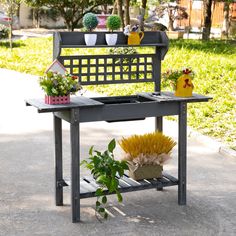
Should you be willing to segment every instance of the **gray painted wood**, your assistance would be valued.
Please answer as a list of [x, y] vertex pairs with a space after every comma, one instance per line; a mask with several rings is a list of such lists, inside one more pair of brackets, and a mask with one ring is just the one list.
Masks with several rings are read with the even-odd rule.
[[186, 205], [186, 178], [187, 158], [186, 159], [187, 151], [187, 105], [184, 101], [179, 104], [179, 109], [180, 111], [178, 123], [179, 126], [178, 131], [179, 129], [178, 138], [178, 177], [179, 181], [178, 186], [178, 201], [179, 205]]
[[26, 100], [26, 105], [29, 106], [33, 106], [37, 108], [39, 113], [48, 112], [54, 112], [59, 111], [70, 110], [74, 108], [90, 107], [97, 106], [103, 106], [104, 104], [89, 98], [81, 96], [76, 96], [78, 97], [71, 97], [71, 102], [68, 104], [61, 104], [53, 105], [45, 104], [44, 99], [40, 98], [41, 99], [30, 99]]
[[53, 116], [54, 120], [53, 119], [54, 125], [54, 134], [55, 160], [55, 200], [56, 206], [62, 206], [63, 204], [63, 187], [58, 184], [62, 179], [63, 181], [63, 171], [62, 152], [62, 122], [60, 118]]
[[[80, 198], [90, 197], [94, 197], [96, 189], [99, 187], [93, 178], [89, 177], [84, 177], [80, 179], [80, 148], [79, 133], [80, 123], [84, 122], [101, 121], [114, 121], [140, 119], [147, 117], [156, 117], [155, 125], [158, 130], [162, 131], [162, 117], [169, 115], [179, 115], [178, 156], [178, 179], [164, 173], [162, 178], [156, 179], [137, 181], [133, 180], [126, 175], [119, 180], [120, 188], [121, 192], [137, 191], [141, 190], [154, 188], [161, 189], [169, 186], [178, 185], [178, 202], [181, 206], [186, 204], [186, 147], [187, 103], [192, 102], [205, 102], [211, 98], [195, 94], [189, 98], [180, 98], [176, 97], [170, 92], [160, 92], [161, 74], [161, 62], [164, 58], [168, 50], [169, 45], [169, 41], [165, 33], [159, 32], [145, 32], [145, 36], [140, 46], [154, 46], [155, 50], [154, 54], [110, 55], [73, 55], [61, 56], [61, 48], [93, 48], [85, 45], [84, 38], [84, 32], [55, 32], [53, 42], [53, 59], [57, 59], [68, 69], [71, 74], [79, 75], [80, 82], [85, 85], [94, 84], [94, 85], [116, 83], [128, 83], [153, 82], [155, 86], [155, 94], [149, 93], [140, 93], [139, 96], [143, 100], [138, 102], [109, 104], [104, 100], [92, 99], [81, 97], [72, 98], [70, 104], [64, 105], [49, 105], [45, 104], [43, 99], [31, 99], [26, 101], [26, 105], [30, 105], [36, 107], [39, 112], [54, 112], [55, 157], [56, 167], [55, 173], [57, 182], [63, 183], [62, 162], [62, 148], [61, 119], [68, 121], [70, 125], [71, 153], [71, 197], [72, 221], [76, 222], [80, 221]], [[96, 32], [98, 36], [97, 44], [93, 47], [108, 47], [105, 42], [105, 32]], [[122, 32], [118, 32], [118, 44], [111, 47], [120, 47], [127, 46], [127, 38]], [[56, 184], [56, 204], [63, 204], [63, 197], [62, 186]], [[77, 66], [74, 62], [74, 59], [78, 61]], [[92, 61], [97, 62], [92, 65]]]
[[78, 114], [78, 109], [72, 109], [71, 112], [71, 117], [72, 123], [70, 124], [70, 128], [71, 156], [71, 186], [72, 184], [71, 191], [71, 200], [72, 218], [72, 222], [79, 222], [80, 220], [80, 137], [79, 122], [77, 112]]
[[[93, 108], [97, 108], [106, 110], [117, 109], [125, 109], [130, 113], [134, 114], [135, 110], [145, 109], [140, 112], [135, 111], [138, 113], [143, 113], [143, 116], [150, 116], [148, 115], [150, 112], [152, 117], [154, 112], [151, 112], [151, 109], [164, 109], [164, 111], [159, 110], [159, 116], [178, 114], [178, 109], [173, 112], [176, 114], [172, 114], [173, 111], [170, 112], [168, 111], [173, 109], [173, 103], [180, 102], [205, 102], [212, 98], [194, 93], [192, 97], [183, 98], [181, 97], [175, 97], [172, 92], [161, 92], [161, 95], [152, 95], [152, 93], [138, 93], [138, 96], [148, 100], [138, 103], [134, 101], [128, 104], [122, 104], [122, 102], [119, 104], [106, 105], [103, 103], [107, 100], [112, 99], [112, 97], [93, 98], [89, 98], [81, 96], [71, 98], [71, 104], [49, 105], [44, 103], [44, 99], [30, 99], [26, 100], [26, 105], [33, 106], [37, 108], [39, 113], [48, 112], [57, 112], [69, 110], [75, 108], [81, 108], [85, 111], [87, 107], [91, 111], [93, 111]], [[160, 103], [164, 103], [169, 104], [165, 107], [158, 107]], [[133, 95], [134, 97], [137, 95]], [[101, 99], [101, 101], [98, 100]]]

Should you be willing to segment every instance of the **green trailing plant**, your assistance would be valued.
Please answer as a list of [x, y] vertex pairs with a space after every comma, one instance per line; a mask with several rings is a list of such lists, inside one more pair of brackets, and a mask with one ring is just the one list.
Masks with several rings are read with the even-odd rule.
[[90, 170], [96, 181], [100, 186], [96, 191], [95, 195], [97, 196], [96, 207], [96, 212], [100, 214], [104, 219], [108, 219], [108, 215], [105, 208], [107, 202], [107, 198], [106, 193], [110, 194], [115, 193], [117, 196], [118, 202], [122, 202], [123, 199], [118, 187], [119, 183], [117, 176], [123, 177], [124, 171], [129, 169], [126, 161], [122, 160], [122, 161], [115, 160], [113, 152], [116, 146], [115, 138], [108, 143], [108, 149], [103, 152], [98, 151], [93, 149], [93, 145], [89, 151], [89, 161], [85, 160], [81, 162], [81, 165], [85, 165], [86, 168]]
[[122, 23], [121, 20], [120, 16], [116, 15], [112, 15], [108, 17], [106, 23], [107, 28], [112, 32], [115, 30], [121, 29], [120, 28]]
[[97, 27], [98, 23], [98, 19], [96, 15], [90, 12], [86, 14], [85, 14], [83, 18], [83, 25], [87, 31], [91, 32]]

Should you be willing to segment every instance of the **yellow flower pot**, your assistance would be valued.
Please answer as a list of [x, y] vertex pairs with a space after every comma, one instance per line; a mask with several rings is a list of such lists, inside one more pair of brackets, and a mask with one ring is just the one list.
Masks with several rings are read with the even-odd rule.
[[193, 85], [191, 76], [188, 74], [184, 74], [178, 78], [176, 86], [175, 96], [182, 97], [190, 97], [192, 96], [192, 92], [194, 87]]

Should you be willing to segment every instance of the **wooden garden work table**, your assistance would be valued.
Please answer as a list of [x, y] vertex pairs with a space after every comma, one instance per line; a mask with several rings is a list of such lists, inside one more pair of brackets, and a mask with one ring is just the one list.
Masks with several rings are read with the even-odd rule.
[[[97, 98], [75, 97], [71, 99], [71, 103], [67, 105], [51, 105], [45, 104], [43, 99], [30, 99], [25, 102], [28, 105], [36, 107], [39, 113], [48, 112], [52, 112], [54, 121], [55, 157], [55, 197], [57, 206], [63, 205], [63, 188], [66, 184], [63, 178], [62, 161], [62, 120], [70, 122], [71, 159], [71, 196], [72, 222], [80, 222], [80, 199], [95, 196], [97, 185], [93, 178], [80, 176], [80, 142], [80, 123], [86, 122], [101, 121], [116, 122], [114, 121], [143, 119], [147, 117], [156, 117], [155, 121], [156, 129], [162, 132], [162, 116], [178, 115], [178, 179], [165, 173], [162, 178], [136, 181], [126, 175], [118, 181], [122, 192], [127, 192], [154, 188], [161, 189], [164, 187], [178, 185], [178, 205], [186, 205], [186, 151], [187, 107], [187, 103], [192, 102], [206, 102], [211, 98], [195, 94], [191, 97], [187, 98], [182, 98], [176, 97], [170, 92], [160, 92], [160, 79], [161, 63], [168, 49], [168, 39], [164, 32], [146, 32], [143, 41], [143, 46], [155, 46], [155, 53], [151, 54], [113, 55], [94, 55], [60, 56], [61, 48], [66, 47], [74, 48], [85, 47], [83, 39], [83, 33], [79, 32], [61, 32], [54, 34], [54, 59], [56, 58], [67, 68], [69, 73], [79, 76], [82, 85], [94, 84], [151, 82], [155, 82], [155, 93], [149, 93], [142, 92], [131, 96], [103, 97]], [[105, 32], [99, 32], [97, 47], [105, 47]], [[119, 33], [117, 47], [126, 45], [126, 39], [123, 33]]]

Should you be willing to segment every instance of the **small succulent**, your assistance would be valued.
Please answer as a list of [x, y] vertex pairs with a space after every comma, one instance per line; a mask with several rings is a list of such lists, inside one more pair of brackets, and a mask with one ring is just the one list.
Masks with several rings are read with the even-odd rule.
[[94, 13], [88, 12], [90, 13], [85, 14], [83, 18], [83, 25], [86, 29], [86, 30], [90, 32], [94, 30], [97, 26], [99, 22], [97, 17]]

